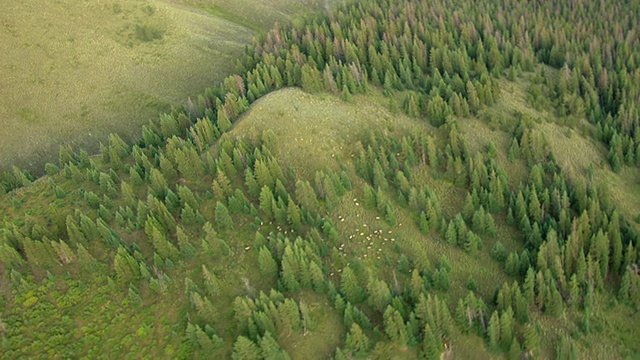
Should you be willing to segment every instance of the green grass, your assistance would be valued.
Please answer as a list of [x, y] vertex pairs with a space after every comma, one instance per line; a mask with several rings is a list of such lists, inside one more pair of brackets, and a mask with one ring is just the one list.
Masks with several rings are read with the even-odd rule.
[[640, 232], [640, 168], [630, 168], [626, 167], [619, 173], [615, 173], [607, 169], [598, 169], [595, 173], [595, 178], [605, 187], [609, 190], [616, 206], [620, 212], [632, 225], [637, 232]]
[[235, 0], [175, 0], [178, 2], [185, 5], [202, 9], [216, 16], [250, 29], [257, 31], [263, 31], [270, 30], [275, 22], [282, 22], [290, 20], [295, 13], [306, 12], [320, 10], [332, 4], [340, 2], [342, 0], [265, 0], [259, 1], [243, 0], [239, 1]]
[[640, 172], [638, 168], [625, 166], [620, 173], [614, 173], [607, 162], [607, 150], [604, 144], [589, 136], [594, 127], [584, 119], [573, 119], [573, 126], [566, 126], [556, 115], [544, 110], [537, 110], [527, 103], [526, 98], [527, 80], [522, 78], [515, 82], [501, 80], [502, 84], [500, 97], [493, 107], [485, 108], [479, 116], [482, 120], [474, 119], [458, 119], [461, 131], [469, 143], [472, 153], [486, 149], [489, 142], [493, 141], [498, 150], [497, 162], [507, 171], [511, 186], [516, 187], [519, 183], [528, 181], [528, 172], [523, 161], [519, 159], [512, 164], [507, 161], [507, 153], [513, 136], [506, 131], [514, 126], [513, 118], [516, 111], [534, 119], [534, 131], [541, 131], [546, 138], [558, 164], [567, 178], [575, 183], [582, 178], [588, 178], [589, 168], [593, 168], [593, 185], [606, 187], [620, 213], [635, 227], [636, 231], [640, 231], [640, 222], [635, 220], [640, 214], [637, 207], [640, 202]]
[[[294, 88], [290, 88], [271, 93], [253, 104], [249, 112], [235, 124], [232, 135], [254, 138], [267, 129], [272, 130], [278, 138], [277, 157], [282, 164], [293, 167], [298, 175], [312, 180], [316, 170], [330, 167], [338, 169], [341, 164], [354, 165], [350, 153], [353, 148], [352, 143], [366, 134], [367, 129], [381, 129], [390, 136], [399, 137], [414, 128], [436, 133], [435, 129], [420, 120], [408, 118], [403, 114], [392, 114], [384, 105], [389, 103], [381, 94], [375, 91], [365, 96], [361, 95], [355, 96], [353, 102], [346, 102], [332, 95], [313, 95]], [[407, 210], [400, 208], [395, 209], [399, 224], [392, 228], [388, 226], [383, 217], [375, 211], [365, 209], [361, 201], [363, 182], [359, 178], [354, 184], [354, 190], [343, 197], [337, 207], [329, 214], [346, 246], [343, 252], [348, 257], [353, 256], [368, 267], [386, 269], [380, 273], [389, 284], [393, 283], [391, 272], [400, 256], [395, 252], [410, 254], [416, 268], [432, 271], [442, 256], [446, 256], [453, 267], [451, 277], [453, 300], [466, 295], [466, 282], [471, 274], [477, 282], [484, 297], [491, 297], [495, 287], [514, 280], [504, 274], [499, 264], [490, 258], [489, 253], [496, 239], [485, 239], [484, 251], [476, 256], [470, 256], [461, 249], [448, 245], [436, 235], [426, 236], [420, 233]], [[463, 207], [466, 191], [445, 180], [432, 177], [429, 169], [414, 169], [412, 175], [425, 182], [439, 199], [448, 217], [453, 217]], [[505, 243], [509, 250], [522, 250], [511, 237], [515, 232], [503, 222], [497, 222], [499, 236], [505, 236]], [[388, 193], [388, 199], [395, 199], [395, 194]], [[391, 262], [392, 267], [385, 266], [384, 262]], [[340, 276], [335, 268], [333, 276]]]
[[231, 134], [241, 136], [256, 137], [266, 130], [271, 130], [278, 138], [277, 156], [283, 164], [294, 167], [304, 177], [312, 179], [316, 171], [328, 167], [338, 168], [342, 162], [351, 158], [353, 149], [351, 145], [363, 137], [369, 129], [379, 129], [390, 135], [406, 134], [413, 127], [417, 125], [429, 129], [425, 124], [420, 124], [403, 115], [394, 115], [386, 107], [379, 105], [388, 103], [378, 91], [368, 95], [355, 95], [353, 102], [346, 102], [335, 96], [326, 94], [316, 95], [308, 94], [297, 88], [287, 88], [267, 95], [253, 104], [251, 108], [236, 124]]
[[0, 125], [0, 171], [15, 165], [40, 173], [45, 162], [56, 160], [60, 145], [71, 144], [96, 152], [100, 141], [105, 141], [109, 133], [114, 132], [128, 140], [139, 136], [141, 126], [176, 104], [195, 96], [233, 72], [237, 60], [257, 32], [267, 30], [277, 21], [286, 21], [295, 13], [320, 8], [311, 1], [284, 0], [260, 2], [250, 0], [228, 1], [112, 0], [96, 2], [80, 2], [69, 0], [42, 3], [34, 0], [20, 0], [4, 4], [0, 19]]
[[[402, 253], [408, 257], [412, 267], [431, 273], [444, 255], [452, 266], [449, 291], [428, 290], [446, 301], [452, 312], [458, 299], [467, 296], [466, 282], [472, 275], [478, 286], [478, 293], [490, 307], [495, 288], [515, 279], [504, 273], [501, 265], [490, 257], [490, 250], [499, 239], [509, 251], [523, 251], [521, 234], [506, 223], [504, 214], [495, 214], [497, 237], [483, 237], [484, 248], [478, 254], [470, 255], [460, 248], [446, 243], [437, 233], [424, 234], [419, 231], [411, 214], [393, 201], [398, 225], [390, 226], [376, 210], [365, 208], [362, 199], [363, 181], [355, 176], [352, 154], [354, 144], [371, 128], [381, 129], [388, 136], [399, 137], [417, 129], [431, 133], [441, 140], [444, 135], [422, 121], [391, 113], [385, 105], [389, 102], [375, 89], [369, 95], [356, 95], [351, 103], [332, 95], [310, 95], [298, 89], [286, 89], [269, 94], [254, 104], [227, 136], [253, 139], [269, 129], [278, 137], [275, 156], [283, 167], [291, 166], [299, 177], [313, 178], [316, 170], [346, 166], [354, 188], [341, 198], [331, 211], [323, 215], [330, 218], [338, 231], [340, 244], [330, 250], [326, 264], [327, 277], [337, 285], [343, 268], [348, 265], [358, 270], [362, 285], [366, 284], [367, 271], [384, 280], [395, 294], [405, 290], [408, 275], [398, 266]], [[245, 278], [254, 294], [277, 287], [275, 279], [262, 276], [258, 271], [257, 250], [254, 246], [255, 232], [249, 228], [250, 216], [234, 215], [236, 230], [219, 232], [230, 248], [230, 256], [200, 254], [178, 262], [166, 273], [174, 280], [164, 295], [155, 294], [145, 282], [136, 284], [143, 300], [141, 307], [128, 302], [126, 284], [108, 281], [104, 275], [95, 279], [72, 267], [50, 269], [57, 277], [51, 288], [42, 288], [48, 280], [28, 288], [18, 290], [0, 305], [28, 323], [12, 329], [10, 349], [25, 349], [19, 355], [37, 355], [47, 351], [57, 354], [66, 338], [55, 336], [57, 330], [76, 340], [69, 354], [113, 354], [134, 353], [142, 357], [176, 357], [188, 316], [197, 319], [185, 293], [184, 280], [187, 276], [198, 284], [201, 280], [201, 265], [205, 264], [220, 280], [221, 294], [215, 298], [216, 313], [212, 326], [224, 340], [224, 352], [231, 354], [234, 339], [232, 303], [237, 296], [246, 296]], [[19, 227], [39, 220], [51, 229], [77, 207], [94, 217], [95, 211], [87, 208], [72, 181], [56, 175], [52, 178], [68, 193], [65, 198], [52, 202], [53, 195], [47, 176], [0, 198], [0, 210], [5, 222], [12, 221]], [[277, 335], [279, 341], [292, 358], [327, 358], [343, 343], [346, 330], [339, 315], [326, 298], [306, 290], [291, 296], [308, 305], [315, 324], [306, 334], [301, 331], [285, 331]], [[625, 306], [606, 307], [607, 299], [599, 300], [591, 335], [577, 339], [584, 356], [617, 354], [615, 347], [631, 342], [633, 327], [623, 319], [638, 317]], [[466, 192], [427, 167], [412, 170], [412, 181], [427, 185], [442, 204], [446, 217], [451, 218], [462, 208]], [[490, 140], [499, 147], [498, 161], [504, 162], [510, 179], [522, 164], [511, 165], [504, 159], [506, 134], [477, 119], [459, 119], [462, 132], [474, 151], [481, 151]], [[569, 309], [561, 319], [534, 315], [543, 327], [542, 357], [552, 357], [559, 335], [573, 333], [579, 321]], [[476, 335], [461, 335], [456, 332], [448, 339], [455, 357], [491, 358], [497, 356], [484, 348], [484, 340]], [[371, 350], [371, 358], [417, 358], [416, 349], [387, 343]], [[633, 194], [637, 173], [626, 170], [619, 174], [598, 169], [594, 177], [625, 184]], [[101, 273], [112, 272], [112, 250], [96, 245], [91, 252], [103, 262]], [[150, 265], [153, 248], [136, 233], [122, 233], [124, 241], [139, 241], [143, 257]], [[205, 218], [213, 219], [213, 201], [205, 200], [200, 209]], [[361, 304], [376, 325], [381, 326], [380, 314]], [[202, 233], [192, 228], [187, 230], [197, 246]], [[33, 271], [38, 282], [49, 276], [44, 268]], [[264, 224], [259, 230], [264, 234], [277, 230], [275, 225]], [[542, 123], [535, 125], [549, 131], [556, 131], [557, 124]], [[575, 134], [568, 141], [590, 144], [581, 135]], [[84, 189], [98, 191], [96, 184], [85, 185]], [[53, 318], [43, 317], [53, 309], [58, 310]], [[84, 287], [82, 298], [78, 298], [76, 287]], [[371, 340], [377, 336], [375, 331], [367, 330]], [[28, 343], [50, 346], [43, 350]], [[17, 318], [8, 318], [7, 323], [16, 324]], [[81, 279], [83, 284], [75, 285], [72, 279]], [[387, 199], [396, 198], [390, 191]], [[616, 332], [630, 333], [620, 337]], [[210, 183], [208, 176], [202, 183]]]
[[310, 291], [302, 291], [296, 298], [297, 302], [306, 304], [309, 308], [313, 324], [306, 332], [302, 331], [295, 331], [284, 334], [279, 337], [280, 342], [292, 359], [326, 359], [331, 357], [334, 353], [337, 347], [341, 345], [342, 339], [346, 332], [344, 328], [342, 316], [335, 310], [326, 297], [322, 296]]

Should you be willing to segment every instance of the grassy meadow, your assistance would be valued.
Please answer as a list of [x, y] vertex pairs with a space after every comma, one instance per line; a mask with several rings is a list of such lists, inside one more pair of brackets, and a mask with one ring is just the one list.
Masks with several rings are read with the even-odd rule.
[[256, 34], [269, 28], [277, 21], [286, 21], [293, 14], [303, 10], [308, 11], [319, 6], [311, 1], [280, 0], [276, 1], [150, 0], [80, 2], [69, 0], [46, 2], [21, 0], [3, 3], [0, 13], [0, 130], [0, 169], [8, 169], [14, 164], [39, 174], [45, 162], [57, 159], [59, 145], [71, 144], [94, 152], [109, 133], [114, 132], [129, 140], [138, 136], [142, 125], [190, 97], [196, 95], [234, 71], [237, 59]]

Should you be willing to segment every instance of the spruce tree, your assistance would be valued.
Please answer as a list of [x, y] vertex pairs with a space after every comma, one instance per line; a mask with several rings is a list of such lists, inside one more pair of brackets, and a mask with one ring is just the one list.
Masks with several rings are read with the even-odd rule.
[[405, 324], [403, 319], [399, 312], [390, 305], [386, 309], [383, 316], [385, 333], [386, 333], [390, 340], [401, 346], [407, 345], [408, 337]]
[[341, 284], [340, 288], [346, 299], [348, 301], [353, 304], [360, 303], [363, 299], [364, 292], [360, 285], [356, 276], [353, 270], [349, 267], [345, 267], [342, 272], [341, 279]]
[[234, 342], [232, 357], [233, 360], [261, 360], [262, 356], [260, 349], [253, 341], [244, 336], [238, 336], [235, 343]]
[[489, 321], [488, 330], [487, 329], [489, 339], [489, 343], [492, 349], [498, 349], [500, 338], [501, 331], [500, 326], [500, 318], [497, 311], [494, 311]]
[[631, 286], [630, 275], [630, 271], [625, 271], [622, 277], [619, 290], [618, 293], [618, 300], [623, 303], [627, 303], [629, 300], [629, 295]]
[[228, 210], [225, 205], [218, 201], [215, 208], [215, 220], [217, 225], [220, 229], [229, 230], [234, 230], [234, 224], [233, 220], [229, 214]]
[[380, 312], [384, 310], [391, 301], [391, 293], [386, 283], [382, 280], [375, 279], [372, 275], [369, 276], [369, 282], [367, 287], [368, 299], [369, 304], [375, 309]]
[[271, 277], [276, 275], [278, 271], [278, 266], [271, 253], [265, 246], [262, 246], [259, 251], [258, 258], [259, 269], [262, 274], [268, 277]]
[[500, 319], [500, 344], [502, 348], [506, 350], [510, 347], [513, 340], [514, 334], [514, 323], [513, 312], [510, 306], [508, 309], [501, 314]]
[[345, 350], [352, 354], [356, 356], [364, 356], [367, 354], [370, 347], [370, 341], [366, 335], [357, 323], [353, 323], [351, 326], [345, 342]]

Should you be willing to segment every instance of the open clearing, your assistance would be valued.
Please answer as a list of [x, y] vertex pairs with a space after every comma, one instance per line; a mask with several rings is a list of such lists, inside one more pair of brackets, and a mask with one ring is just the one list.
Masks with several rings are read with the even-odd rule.
[[15, 165], [39, 172], [45, 162], [56, 159], [59, 145], [73, 144], [94, 152], [111, 131], [131, 140], [139, 134], [141, 125], [189, 97], [196, 95], [234, 71], [236, 61], [257, 31], [267, 30], [277, 21], [286, 21], [293, 14], [302, 10], [308, 11], [320, 6], [310, 0], [299, 1], [289, 0], [265, 1], [241, 0], [131, 0], [127, 1], [111, 0], [96, 2], [19, 0], [4, 3], [0, 12], [0, 138], [0, 170]]
[[436, 131], [425, 123], [420, 123], [402, 114], [393, 114], [383, 105], [389, 102], [376, 89], [366, 95], [355, 95], [352, 102], [346, 102], [335, 96], [324, 94], [315, 95], [306, 93], [297, 88], [287, 88], [267, 95], [252, 105], [249, 112], [237, 122], [231, 134], [254, 137], [266, 130], [272, 130], [278, 139], [278, 158], [302, 172], [305, 177], [312, 179], [315, 171], [329, 167], [338, 169], [344, 159], [351, 156], [353, 142], [362, 139], [370, 129], [376, 129], [391, 137], [409, 133], [412, 127], [419, 126]]

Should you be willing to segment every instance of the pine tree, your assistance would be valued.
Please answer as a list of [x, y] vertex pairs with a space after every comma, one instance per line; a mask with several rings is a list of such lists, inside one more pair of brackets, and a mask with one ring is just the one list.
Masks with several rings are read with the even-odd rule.
[[488, 328], [487, 333], [488, 331], [489, 342], [492, 349], [498, 349], [498, 345], [500, 340], [501, 329], [500, 328], [500, 318], [497, 311], [494, 311], [490, 319]]
[[403, 319], [399, 312], [390, 305], [386, 309], [383, 316], [385, 333], [386, 333], [390, 340], [401, 346], [407, 345], [408, 337], [405, 324]]
[[369, 304], [375, 309], [380, 312], [384, 310], [391, 301], [391, 293], [386, 283], [382, 280], [375, 279], [372, 275], [369, 276], [369, 282], [367, 287], [368, 299]]
[[287, 219], [289, 223], [295, 231], [300, 232], [302, 228], [302, 216], [299, 208], [289, 196], [287, 208]]
[[514, 334], [514, 323], [513, 312], [510, 306], [506, 311], [503, 312], [500, 318], [500, 344], [503, 349], [509, 349], [513, 340]]
[[517, 339], [514, 338], [509, 349], [507, 356], [508, 360], [520, 360], [522, 357], [522, 350], [520, 346], [520, 344]]
[[513, 252], [511, 253], [510, 253], [505, 263], [505, 272], [509, 275], [514, 276], [518, 274], [520, 269], [520, 262], [518, 257], [518, 253]]
[[296, 189], [295, 191], [297, 202], [307, 210], [314, 212], [318, 210], [318, 199], [314, 189], [308, 181], [304, 180], [305, 181], [298, 181], [296, 184]]
[[145, 226], [145, 232], [152, 242], [157, 253], [164, 258], [177, 258], [179, 253], [175, 247], [156, 226], [151, 224], [148, 222], [151, 225]]
[[358, 280], [353, 270], [349, 267], [345, 267], [342, 272], [341, 279], [341, 285], [340, 287], [341, 291], [345, 296], [346, 300], [353, 304], [360, 303], [363, 299], [364, 292], [360, 285], [359, 286]]
[[188, 226], [199, 225], [204, 223], [204, 218], [197, 209], [194, 210], [187, 202], [181, 212], [181, 219], [184, 225]]
[[507, 254], [506, 249], [505, 249], [503, 244], [499, 241], [497, 241], [491, 251], [491, 256], [496, 260], [501, 262], [506, 260], [507, 258]]
[[524, 346], [526, 350], [530, 351], [535, 357], [538, 354], [540, 345], [540, 338], [537, 330], [535, 324], [527, 324], [524, 331], [524, 339], [525, 337]]
[[448, 243], [454, 245], [457, 243], [457, 232], [453, 221], [450, 221], [445, 234], [445, 237]]
[[388, 203], [387, 198], [384, 191], [380, 188], [378, 188], [376, 194], [376, 207], [379, 213], [384, 214], [385, 214], [386, 207]]
[[424, 331], [424, 337], [422, 349], [422, 353], [425, 358], [429, 360], [435, 360], [440, 359], [440, 349], [436, 340], [434, 333], [429, 325], [426, 325]]
[[247, 168], [245, 174], [245, 185], [250, 196], [251, 197], [255, 199], [259, 197], [260, 193], [260, 188], [251, 168]]
[[309, 274], [312, 285], [314, 290], [318, 293], [322, 294], [326, 292], [327, 288], [326, 280], [321, 268], [315, 261], [311, 261], [309, 268]]
[[177, 226], [176, 231], [176, 235], [179, 248], [182, 254], [186, 257], [190, 257], [194, 255], [196, 251], [195, 247], [191, 244], [191, 240], [187, 233], [186, 234], [181, 226]]
[[222, 133], [223, 133], [227, 131], [231, 128], [232, 124], [231, 120], [230, 120], [225, 111], [221, 108], [219, 108], [217, 115], [217, 123], [218, 127]]
[[417, 269], [413, 269], [411, 274], [410, 289], [410, 295], [413, 300], [417, 302], [420, 297], [420, 295], [424, 292], [425, 288], [425, 283], [423, 278], [420, 273]]
[[424, 234], [426, 234], [429, 232], [430, 228], [429, 223], [426, 217], [426, 215], [424, 211], [423, 210], [420, 214], [419, 221], [419, 227], [420, 231]]
[[397, 224], [397, 220], [396, 218], [395, 211], [389, 202], [387, 205], [385, 211], [385, 219], [389, 225], [393, 227]]
[[364, 184], [363, 195], [363, 205], [368, 209], [372, 209], [376, 208], [376, 197], [375, 192], [371, 186], [367, 183]]
[[203, 264], [201, 268], [204, 281], [205, 288], [208, 296], [215, 296], [219, 295], [221, 290], [219, 281], [214, 273], [213, 273]]
[[264, 275], [268, 277], [272, 277], [276, 275], [278, 271], [278, 266], [271, 253], [265, 246], [262, 246], [259, 251], [258, 257], [258, 261], [260, 272]]
[[286, 360], [290, 358], [284, 350], [280, 346], [276, 340], [274, 339], [269, 331], [266, 331], [264, 335], [260, 338], [259, 343], [262, 358], [266, 360]]
[[274, 219], [274, 212], [273, 205], [275, 200], [271, 191], [267, 186], [263, 186], [259, 196], [260, 203], [260, 209], [264, 212], [268, 219]]
[[260, 349], [255, 343], [246, 337], [242, 336], [238, 336], [234, 344], [233, 348], [232, 359], [237, 360], [261, 360], [262, 356]]
[[353, 323], [351, 326], [345, 342], [345, 348], [348, 352], [357, 356], [363, 356], [367, 354], [370, 346], [370, 342], [368, 338], [357, 323]]
[[158, 170], [154, 168], [155, 169], [151, 169], [150, 175], [150, 179], [149, 190], [155, 197], [160, 198], [164, 198], [168, 185], [162, 173]]
[[473, 291], [477, 291], [477, 284], [475, 280], [471, 274], [468, 279], [467, 284], [466, 286], [468, 290]]
[[215, 208], [215, 219], [216, 223], [220, 229], [229, 230], [234, 230], [234, 224], [232, 219], [225, 205], [218, 201]]
[[280, 277], [281, 281], [287, 290], [292, 292], [296, 292], [300, 290], [300, 284], [297, 277], [297, 273], [299, 272], [298, 265], [296, 261], [291, 258], [294, 256], [286, 256], [282, 258], [281, 267], [281, 273]]
[[618, 300], [623, 303], [627, 303], [629, 300], [629, 295], [631, 286], [630, 275], [629, 276], [630, 271], [625, 271], [622, 277], [620, 287], [618, 294]]

